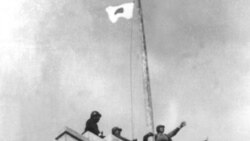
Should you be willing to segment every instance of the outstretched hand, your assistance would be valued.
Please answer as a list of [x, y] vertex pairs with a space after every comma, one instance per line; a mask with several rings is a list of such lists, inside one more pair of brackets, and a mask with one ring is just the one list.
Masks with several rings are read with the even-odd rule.
[[184, 121], [182, 122], [181, 123], [179, 127], [182, 128], [185, 126], [186, 126], [186, 122]]

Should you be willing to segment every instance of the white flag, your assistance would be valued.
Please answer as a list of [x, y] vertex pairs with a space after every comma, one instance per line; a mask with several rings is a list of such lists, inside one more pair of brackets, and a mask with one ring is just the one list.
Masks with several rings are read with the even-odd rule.
[[110, 6], [106, 8], [106, 12], [108, 13], [108, 16], [110, 20], [112, 23], [116, 23], [117, 22], [119, 18], [123, 17], [124, 18], [129, 19], [133, 17], [133, 13], [134, 3], [132, 2], [128, 3], [125, 3], [121, 5], [117, 6]]

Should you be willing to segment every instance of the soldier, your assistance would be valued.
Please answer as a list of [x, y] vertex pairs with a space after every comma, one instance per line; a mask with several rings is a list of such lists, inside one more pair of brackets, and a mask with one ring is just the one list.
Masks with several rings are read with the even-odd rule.
[[89, 119], [87, 120], [84, 132], [81, 134], [83, 134], [88, 131], [91, 132], [96, 135], [102, 138], [103, 138], [105, 137], [101, 134], [103, 133], [99, 131], [97, 123], [98, 123], [101, 117], [101, 114], [97, 111], [93, 111], [91, 114]]
[[[122, 129], [118, 127], [113, 127], [112, 130], [112, 134], [116, 137], [122, 140], [123, 141], [130, 141], [132, 140], [130, 140], [126, 138], [121, 136], [121, 133]], [[138, 141], [137, 140], [137, 139], [133, 139], [132, 141]]]
[[181, 122], [181, 124], [175, 129], [169, 133], [168, 134], [164, 134], [164, 132], [165, 126], [163, 125], [158, 125], [156, 129], [157, 134], [155, 135], [152, 133], [151, 132], [147, 134], [143, 137], [143, 141], [148, 141], [148, 139], [150, 136], [154, 136], [155, 137], [155, 141], [172, 141], [172, 137], [176, 135], [180, 130], [182, 128], [185, 126], [186, 126], [186, 122]]

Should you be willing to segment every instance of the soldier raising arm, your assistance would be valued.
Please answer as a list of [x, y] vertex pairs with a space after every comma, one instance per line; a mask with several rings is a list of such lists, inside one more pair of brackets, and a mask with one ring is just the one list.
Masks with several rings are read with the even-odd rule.
[[186, 122], [181, 122], [181, 124], [176, 128], [172, 131], [167, 134], [164, 134], [165, 126], [163, 125], [158, 125], [156, 129], [157, 133], [155, 136], [153, 133], [149, 132], [148, 134], [144, 135], [143, 140], [144, 141], [148, 141], [148, 138], [152, 136], [156, 137], [155, 138], [155, 141], [172, 141], [172, 137], [176, 135], [180, 130], [182, 128], [185, 126], [186, 126]]

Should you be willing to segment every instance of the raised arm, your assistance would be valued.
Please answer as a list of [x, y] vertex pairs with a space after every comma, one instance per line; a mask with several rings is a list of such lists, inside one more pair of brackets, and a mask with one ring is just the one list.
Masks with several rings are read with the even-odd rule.
[[176, 128], [172, 131], [167, 134], [167, 136], [171, 138], [177, 134], [180, 130], [182, 128], [185, 126], [186, 126], [186, 122], [184, 121], [182, 122], [181, 123], [177, 128]]

